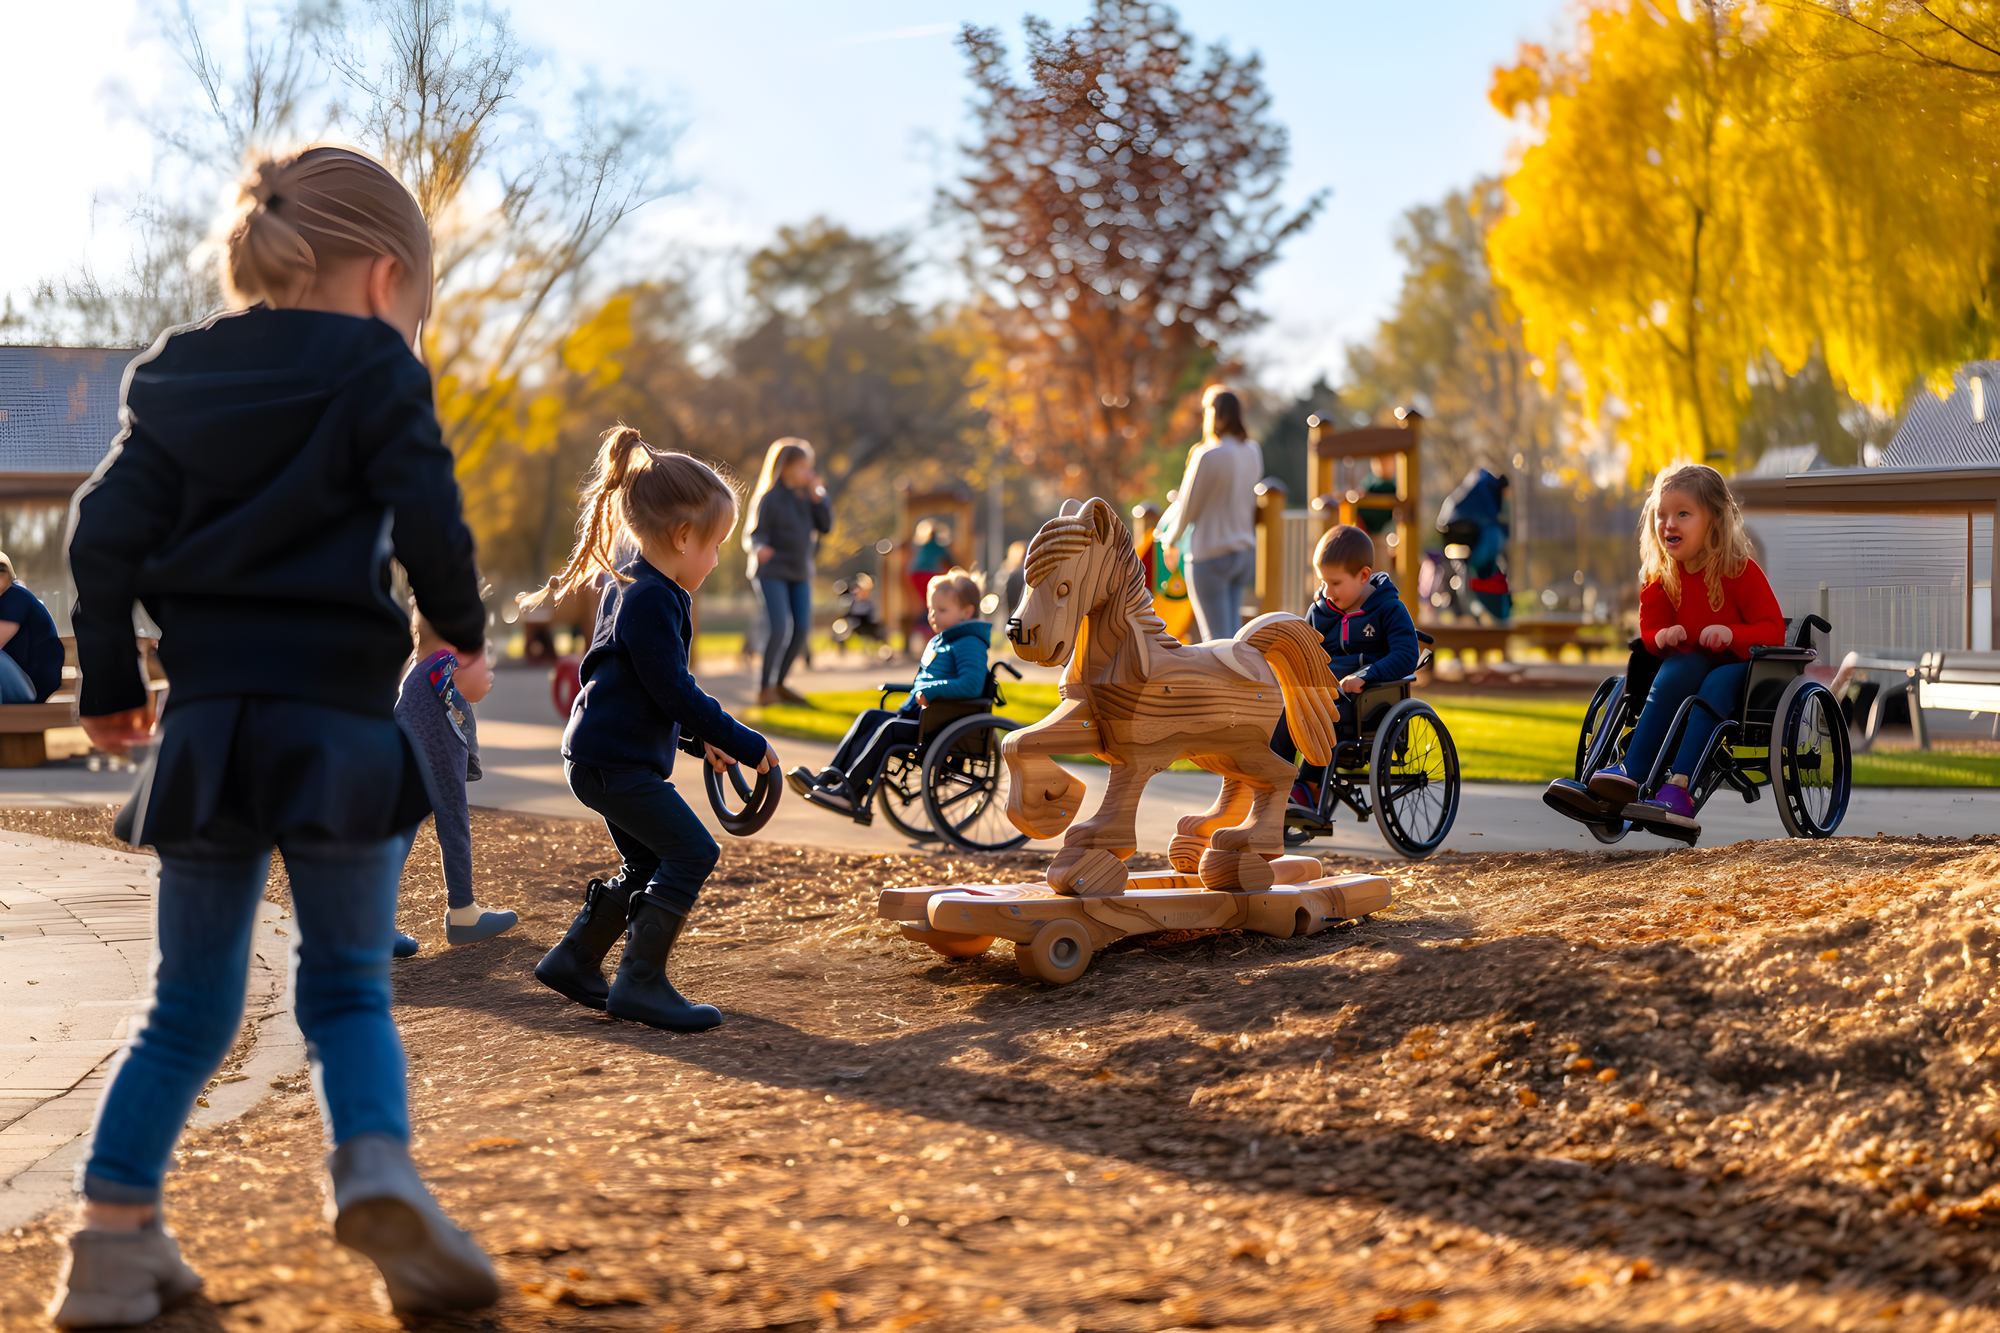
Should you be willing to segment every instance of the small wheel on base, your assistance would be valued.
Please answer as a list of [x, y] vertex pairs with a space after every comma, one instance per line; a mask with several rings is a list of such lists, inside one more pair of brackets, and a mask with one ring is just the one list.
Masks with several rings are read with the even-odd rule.
[[1087, 969], [1093, 955], [1093, 948], [1087, 931], [1077, 922], [1066, 920], [1050, 920], [1040, 924], [1030, 942], [1015, 944], [1016, 963], [1024, 976], [1054, 985], [1068, 984], [1080, 978]]
[[978, 956], [988, 951], [996, 937], [989, 935], [969, 935], [956, 932], [939, 931], [906, 924], [900, 926], [900, 932], [905, 938], [928, 946], [941, 955], [953, 958], [968, 958]]

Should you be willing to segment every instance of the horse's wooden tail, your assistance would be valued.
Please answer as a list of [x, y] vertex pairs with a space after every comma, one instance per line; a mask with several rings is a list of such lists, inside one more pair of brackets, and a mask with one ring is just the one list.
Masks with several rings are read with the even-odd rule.
[[1330, 762], [1336, 742], [1338, 680], [1332, 672], [1322, 638], [1305, 620], [1288, 612], [1271, 612], [1250, 621], [1235, 637], [1260, 651], [1278, 676], [1289, 732], [1308, 761], [1320, 766]]

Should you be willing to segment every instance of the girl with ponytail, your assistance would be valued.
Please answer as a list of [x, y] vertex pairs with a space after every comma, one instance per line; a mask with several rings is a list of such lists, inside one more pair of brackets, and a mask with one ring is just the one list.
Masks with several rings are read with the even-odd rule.
[[[579, 666], [580, 686], [563, 739], [566, 774], [576, 798], [603, 817], [623, 862], [615, 879], [589, 881], [582, 909], [563, 938], [537, 965], [536, 978], [569, 999], [617, 1017], [680, 1033], [702, 1031], [721, 1023], [718, 1009], [685, 1000], [666, 978], [665, 966], [705, 881], [716, 865], [720, 848], [670, 782], [682, 731], [703, 743], [707, 762], [721, 770], [732, 760], [769, 772], [778, 760], [763, 736], [737, 722], [697, 685], [690, 672], [693, 593], [713, 569], [737, 518], [737, 492], [712, 468], [689, 455], [652, 448], [634, 429], [620, 425], [607, 433], [582, 495], [577, 543], [564, 569], [544, 588], [518, 600], [531, 609], [602, 583], [592, 641]], [[606, 986], [602, 962], [622, 934], [626, 944], [614, 980]]]
[[434, 414], [431, 379], [413, 349], [432, 291], [431, 238], [415, 199], [383, 165], [352, 149], [317, 147], [253, 168], [229, 233], [224, 271], [233, 309], [164, 335], [126, 370], [118, 440], [73, 503], [69, 544], [83, 725], [97, 747], [119, 754], [152, 738], [152, 706], [133, 648], [132, 607], [140, 601], [163, 632], [159, 653], [174, 684], [154, 752], [117, 824], [122, 838], [159, 851], [154, 999], [103, 1100], [82, 1179], [85, 1227], [70, 1238], [71, 1260], [51, 1313], [59, 1328], [141, 1324], [202, 1285], [161, 1224], [160, 1191], [181, 1127], [240, 1030], [252, 933], [274, 848], [284, 855], [295, 916], [294, 1005], [329, 1128], [335, 1236], [380, 1266], [392, 1304], [409, 1313], [481, 1307], [499, 1297], [492, 1268], [471, 1237], [447, 1220], [411, 1164], [404, 1055], [392, 1015], [389, 970], [401, 869], [429, 803], [393, 714], [408, 645], [408, 613], [391, 598], [391, 559], [402, 564], [420, 610], [471, 669], [483, 664], [486, 618], [452, 463]]

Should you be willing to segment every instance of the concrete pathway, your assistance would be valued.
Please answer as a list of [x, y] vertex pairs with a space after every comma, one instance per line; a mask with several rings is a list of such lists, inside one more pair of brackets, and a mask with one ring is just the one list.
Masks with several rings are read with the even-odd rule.
[[[478, 805], [556, 816], [596, 818], [568, 792], [560, 757], [561, 728], [550, 701], [546, 677], [539, 671], [513, 670], [500, 673], [494, 691], [478, 710], [486, 778], [470, 789]], [[1479, 783], [1464, 786], [1459, 813], [1446, 847], [1456, 851], [1527, 851], [1600, 846], [1584, 828], [1543, 807], [1539, 784]], [[1963, 837], [2000, 829], [2000, 789], [1856, 788], [1841, 834], [1889, 833]], [[936, 845], [912, 846], [881, 821], [865, 828], [787, 795], [771, 823], [757, 837], [769, 841], [872, 853], [937, 850]], [[1211, 774], [1171, 772], [1153, 779], [1139, 810], [1140, 845], [1163, 851], [1180, 816], [1207, 809], [1221, 782]], [[1785, 837], [1772, 792], [1751, 805], [1726, 792], [1704, 808], [1702, 845], [1717, 846], [1742, 840]], [[908, 679], [908, 667], [859, 666], [797, 673], [792, 683], [802, 691], [866, 690], [884, 679]], [[1304, 849], [1385, 858], [1395, 856], [1373, 823], [1352, 822], [1350, 817]], [[710, 670], [702, 674], [702, 684], [733, 710], [746, 706], [755, 683], [734, 672]], [[820, 767], [831, 761], [833, 746], [777, 737], [774, 743], [784, 764]], [[691, 804], [718, 835], [692, 762], [676, 768]], [[1075, 765], [1094, 800], [1103, 792], [1107, 770], [1098, 765]], [[1634, 831], [1617, 846], [1672, 848], [1676, 843]], [[1055, 679], [1054, 672], [1033, 669], [1032, 679]]]
[[[144, 1013], [152, 967], [157, 865], [155, 858], [22, 834], [0, 833], [0, 1008], [7, 1025], [0, 1037], [0, 1229], [16, 1227], [68, 1200], [109, 1071]], [[193, 1123], [212, 1123], [241, 1113], [277, 1078], [303, 1066], [303, 1043], [284, 1003], [288, 962], [282, 909], [265, 903], [260, 911], [247, 1008], [258, 1038], [255, 1054], [224, 1083], [212, 1087]]]

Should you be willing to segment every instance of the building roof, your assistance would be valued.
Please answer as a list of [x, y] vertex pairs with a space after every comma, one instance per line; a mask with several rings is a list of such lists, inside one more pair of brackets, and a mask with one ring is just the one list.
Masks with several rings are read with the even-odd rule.
[[1768, 448], [1746, 475], [1752, 477], [1783, 477], [1791, 474], [1826, 469], [1831, 467], [1814, 444]]
[[130, 348], [115, 349], [0, 346], [0, 476], [28, 474], [89, 474], [103, 458], [120, 429], [118, 418], [120, 387], [126, 366], [139, 353]]
[[1966, 361], [1954, 372], [1952, 393], [1942, 399], [1926, 389], [1918, 389], [1899, 430], [1883, 452], [1880, 464], [1889, 467], [1956, 467], [2000, 464], [2000, 361]]

